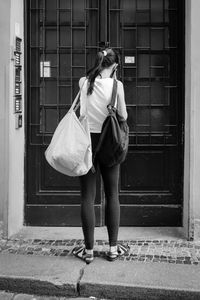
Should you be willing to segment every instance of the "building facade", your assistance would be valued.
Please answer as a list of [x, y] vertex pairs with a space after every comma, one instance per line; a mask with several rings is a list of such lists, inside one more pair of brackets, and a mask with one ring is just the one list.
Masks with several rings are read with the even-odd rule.
[[[0, 218], [3, 222], [4, 236], [10, 236], [18, 231], [24, 226], [80, 226], [80, 196], [78, 179], [70, 178], [54, 171], [45, 161], [44, 152], [59, 121], [67, 111], [78, 90], [78, 80], [92, 64], [97, 51], [107, 46], [112, 47], [119, 51], [122, 61], [117, 75], [124, 83], [130, 130], [130, 142], [127, 160], [121, 165], [120, 180], [121, 226], [160, 226], [181, 227], [186, 238], [199, 239], [200, 235], [200, 138], [200, 122], [199, 118], [200, 106], [198, 99], [200, 95], [200, 38], [198, 32], [200, 2], [192, 0], [94, 0], [26, 0], [2, 0], [0, 4], [2, 45], [0, 61], [1, 108], [0, 115], [1, 127], [0, 156]], [[97, 194], [95, 204], [96, 226], [105, 226], [105, 199], [100, 176], [97, 183]]]

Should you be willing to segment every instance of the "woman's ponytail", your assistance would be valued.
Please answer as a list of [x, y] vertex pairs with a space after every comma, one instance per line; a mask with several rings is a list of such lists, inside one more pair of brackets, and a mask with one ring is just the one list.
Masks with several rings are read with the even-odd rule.
[[103, 52], [98, 52], [97, 55], [96, 61], [94, 67], [90, 69], [87, 73], [88, 80], [89, 82], [89, 86], [87, 92], [88, 95], [91, 95], [93, 91], [95, 78], [101, 73], [102, 69], [102, 64], [104, 56]]
[[120, 63], [120, 59], [118, 53], [114, 50], [110, 48], [108, 48], [104, 50], [97, 53], [96, 60], [94, 65], [86, 74], [88, 79], [89, 85], [87, 92], [88, 95], [91, 95], [93, 91], [94, 87], [94, 82], [96, 77], [100, 75], [102, 70], [105, 68], [109, 67], [113, 64], [115, 63], [119, 64]]

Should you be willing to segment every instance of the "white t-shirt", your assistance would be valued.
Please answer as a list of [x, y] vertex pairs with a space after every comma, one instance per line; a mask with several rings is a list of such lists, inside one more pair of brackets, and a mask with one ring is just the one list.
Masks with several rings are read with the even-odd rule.
[[[100, 133], [101, 131], [102, 125], [104, 121], [108, 114], [107, 106], [111, 101], [112, 92], [113, 86], [113, 78], [96, 78], [94, 83], [94, 87], [93, 91], [91, 95], [87, 95], [88, 84], [88, 80], [86, 79], [81, 91], [80, 100], [80, 116], [87, 115], [89, 123], [90, 132], [95, 133]], [[118, 110], [120, 115], [127, 119], [126, 105], [122, 103], [121, 105], [118, 105]]]

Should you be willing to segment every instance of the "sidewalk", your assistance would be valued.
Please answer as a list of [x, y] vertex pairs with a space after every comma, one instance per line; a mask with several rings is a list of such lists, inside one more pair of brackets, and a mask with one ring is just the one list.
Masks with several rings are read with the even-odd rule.
[[129, 240], [120, 242], [127, 243], [130, 247], [130, 252], [119, 260], [114, 262], [109, 262], [105, 260], [104, 253], [108, 248], [108, 244], [103, 240], [96, 241], [95, 248], [95, 261], [88, 266], [82, 261], [72, 256], [71, 252], [74, 246], [84, 243], [81, 239], [58, 240], [40, 239], [16, 239], [12, 240], [0, 240], [0, 290], [5, 290], [14, 293], [24, 293], [40, 295], [47, 295], [51, 300], [50, 296], [65, 297], [88, 297], [92, 296], [101, 299], [139, 299], [143, 300], [148, 299], [178, 299], [185, 300], [200, 299], [200, 242], [191, 242], [183, 240]]

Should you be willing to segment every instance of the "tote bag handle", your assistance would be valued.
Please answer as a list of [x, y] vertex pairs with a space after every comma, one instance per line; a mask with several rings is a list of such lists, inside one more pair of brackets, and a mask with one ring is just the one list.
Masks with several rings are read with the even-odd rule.
[[[80, 105], [79, 97], [80, 99], [80, 94], [83, 87], [87, 79], [85, 79], [80, 89], [79, 90], [79, 91], [76, 96], [71, 106], [70, 111], [74, 110], [76, 113], [77, 108], [78, 109]], [[78, 102], [79, 100], [79, 103]]]

